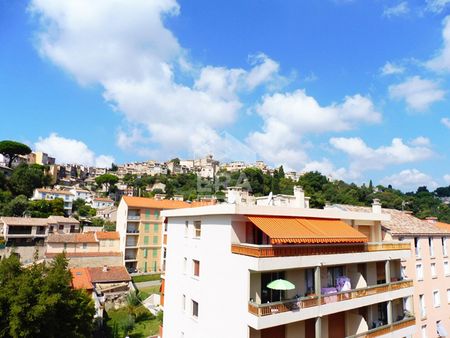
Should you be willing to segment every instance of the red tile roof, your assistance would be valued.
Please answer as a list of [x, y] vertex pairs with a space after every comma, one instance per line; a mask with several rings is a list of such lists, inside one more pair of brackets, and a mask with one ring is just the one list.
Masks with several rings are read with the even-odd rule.
[[101, 231], [103, 232], [95, 232], [96, 238], [99, 240], [119, 240], [120, 238], [120, 236], [118, 232], [105, 232]]
[[142, 197], [123, 196], [122, 198], [126, 204], [130, 207], [142, 208], [161, 209], [170, 209], [187, 208], [191, 206], [189, 203], [183, 201], [173, 200], [158, 200], [150, 198]]
[[50, 243], [96, 243], [97, 241], [93, 232], [88, 232], [90, 233], [83, 233], [61, 234], [52, 234], [48, 236], [48, 238], [47, 242]]
[[131, 281], [131, 277], [124, 266], [108, 266], [107, 271], [103, 271], [103, 267], [91, 267], [86, 269], [88, 269], [92, 284], [93, 283], [118, 282], [126, 282]]
[[87, 268], [71, 268], [70, 271], [72, 275], [72, 287], [75, 289], [81, 289], [92, 290], [93, 288], [89, 272]]
[[[88, 257], [117, 257], [122, 256], [122, 252], [77, 252], [73, 253], [65, 253], [65, 254], [67, 258]], [[46, 252], [45, 254], [46, 258], [53, 258], [62, 253], [50, 253]]]

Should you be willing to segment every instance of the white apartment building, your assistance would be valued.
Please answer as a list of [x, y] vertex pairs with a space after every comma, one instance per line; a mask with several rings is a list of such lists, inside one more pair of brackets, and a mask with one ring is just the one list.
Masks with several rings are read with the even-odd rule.
[[[395, 241], [383, 242], [381, 222], [389, 220], [390, 216], [381, 213], [381, 207], [376, 202], [372, 213], [311, 209], [307, 208], [305, 201], [297, 201], [305, 207], [226, 204], [203, 207], [162, 211], [167, 223], [167, 248], [164, 299], [164, 338], [330, 338], [357, 337], [408, 337], [416, 331], [415, 319], [412, 310], [413, 281], [401, 275], [401, 261], [410, 257], [410, 243]], [[271, 290], [267, 285], [278, 278], [294, 283], [295, 289], [286, 291]]]
[[35, 189], [33, 195], [31, 199], [34, 200], [51, 200], [59, 198], [63, 200], [64, 202], [64, 210], [68, 216], [72, 213], [72, 207], [75, 196], [69, 191], [62, 190], [42, 189]]

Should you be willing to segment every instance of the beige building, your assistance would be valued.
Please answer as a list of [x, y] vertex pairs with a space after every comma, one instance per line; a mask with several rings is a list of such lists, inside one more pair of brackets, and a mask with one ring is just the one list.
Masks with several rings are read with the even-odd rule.
[[[413, 308], [406, 309], [416, 314], [416, 329], [413, 338], [423, 338], [446, 337], [445, 332], [450, 332], [450, 261], [448, 255], [450, 251], [450, 225], [437, 222], [433, 219], [427, 220], [421, 220], [415, 217], [411, 213], [392, 209], [382, 209], [382, 213], [390, 216], [390, 221], [382, 221], [384, 241], [397, 241], [410, 244], [411, 254], [408, 259], [401, 261], [403, 277], [415, 280]], [[370, 208], [350, 206], [337, 206], [342, 209], [351, 211], [370, 212]], [[436, 333], [440, 330], [440, 336]]]
[[69, 260], [69, 266], [74, 267], [87, 267], [85, 266], [96, 267], [106, 265], [122, 265], [122, 254], [120, 250], [119, 241], [120, 237], [118, 232], [90, 232], [88, 233], [58, 234], [53, 234], [49, 236], [46, 242], [46, 246], [45, 259], [53, 259], [56, 255], [64, 252]]

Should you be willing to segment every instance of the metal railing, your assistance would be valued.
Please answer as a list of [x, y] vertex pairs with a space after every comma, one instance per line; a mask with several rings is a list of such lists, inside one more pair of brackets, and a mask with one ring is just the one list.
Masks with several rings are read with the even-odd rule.
[[377, 337], [396, 331], [410, 326], [415, 325], [415, 317], [411, 316], [413, 317], [408, 317], [396, 322], [378, 327], [359, 334], [346, 337], [347, 338], [372, 338]]
[[129, 220], [138, 220], [140, 219], [140, 215], [128, 215], [127, 218]]
[[231, 253], [260, 258], [275, 257], [302, 256], [338, 254], [381, 251], [402, 250], [410, 250], [410, 243], [392, 242], [382, 242], [380, 243], [372, 243], [350, 244], [343, 243], [341, 244], [324, 244], [312, 245], [308, 244], [296, 245], [260, 245], [243, 243], [239, 244], [231, 244]]
[[297, 311], [303, 308], [307, 308], [321, 305], [365, 297], [391, 291], [399, 290], [404, 288], [413, 287], [413, 280], [403, 280], [401, 281], [377, 285], [351, 290], [317, 296], [302, 297], [297, 299], [283, 300], [283, 301], [260, 304], [253, 302], [249, 302], [248, 307], [249, 312], [259, 317], [280, 313], [292, 311]]

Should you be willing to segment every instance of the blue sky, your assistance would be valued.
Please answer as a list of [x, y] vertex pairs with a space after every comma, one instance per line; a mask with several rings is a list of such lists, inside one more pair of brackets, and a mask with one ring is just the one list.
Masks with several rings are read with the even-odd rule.
[[123, 0], [73, 1], [44, 0], [12, 1], [0, 0], [0, 100], [2, 108], [1, 138], [20, 140], [56, 156], [59, 162], [76, 162], [100, 165], [150, 159], [165, 160], [176, 156], [191, 158], [211, 153], [222, 160], [263, 160], [272, 165], [280, 165], [297, 170], [319, 170], [330, 176], [360, 183], [373, 179], [375, 183], [391, 184], [404, 190], [414, 189], [421, 184], [431, 187], [450, 184], [450, 160], [448, 155], [450, 130], [449, 92], [450, 52], [450, 0], [406, 1], [374, 0], [276, 1], [262, 0], [228, 1]]

